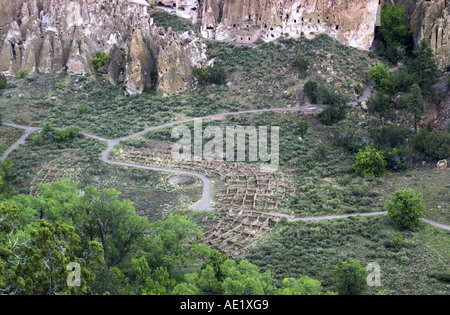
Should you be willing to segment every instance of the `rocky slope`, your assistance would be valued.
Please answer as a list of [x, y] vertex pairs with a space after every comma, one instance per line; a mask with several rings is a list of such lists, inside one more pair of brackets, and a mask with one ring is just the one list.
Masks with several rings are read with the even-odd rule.
[[193, 34], [177, 34], [154, 26], [148, 10], [150, 5], [144, 0], [117, 0], [113, 1], [73, 0], [22, 0], [16, 1], [0, 0], [0, 72], [14, 77], [21, 70], [28, 72], [40, 71], [45, 73], [66, 71], [75, 75], [86, 75], [94, 72], [92, 60], [97, 52], [102, 51], [109, 53], [112, 61], [99, 71], [107, 76], [111, 82], [124, 84], [130, 93], [137, 93], [157, 82], [157, 89], [160, 94], [169, 95], [188, 89], [192, 82], [191, 68], [206, 58], [202, 46]]

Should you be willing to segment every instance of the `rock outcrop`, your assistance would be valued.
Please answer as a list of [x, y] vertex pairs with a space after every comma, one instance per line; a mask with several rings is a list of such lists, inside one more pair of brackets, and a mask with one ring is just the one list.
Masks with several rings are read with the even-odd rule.
[[407, 19], [409, 26], [413, 32], [413, 37], [416, 48], [422, 39], [426, 39], [434, 50], [438, 64], [442, 67], [450, 65], [450, 0], [383, 0], [382, 5], [383, 7], [395, 4], [403, 5], [406, 10]]
[[410, 24], [416, 46], [424, 38], [429, 42], [435, 53], [438, 64], [443, 67], [449, 65], [450, 65], [450, 0], [428, 0], [430, 1], [421, 0], [417, 5], [411, 16]]
[[[45, 73], [66, 71], [74, 75], [94, 74], [93, 59], [98, 51], [102, 51], [111, 55], [110, 63], [100, 70], [113, 83], [124, 83], [130, 93], [138, 93], [151, 86], [157, 84], [159, 93], [169, 95], [188, 89], [193, 82], [191, 68], [207, 57], [202, 52], [202, 45], [197, 43], [198, 39], [187, 34], [182, 35], [162, 30], [153, 24], [148, 8], [149, 4], [144, 0], [117, 0], [108, 2], [89, 0], [22, 0], [18, 1], [0, 0], [0, 72], [13, 77], [21, 70], [28, 72], [40, 71]], [[177, 58], [168, 60], [169, 66], [165, 66], [161, 61], [166, 60], [172, 51], [176, 51]], [[168, 75], [178, 78], [173, 84], [167, 79]], [[165, 69], [161, 72], [157, 65], [162, 63]]]
[[[281, 36], [298, 37], [302, 32], [306, 34], [313, 33], [326, 33], [345, 44], [362, 49], [369, 49], [373, 41], [378, 10], [380, 5], [380, 0], [337, 0], [333, 1], [317, 0], [244, 0], [240, 1], [228, 0], [203, 0], [200, 7], [198, 0], [158, 0], [156, 6], [193, 21], [201, 21], [201, 34], [205, 38], [228, 41], [247, 42], [253, 42], [260, 38], [265, 41], [273, 41]], [[199, 11], [202, 11], [199, 19]]]

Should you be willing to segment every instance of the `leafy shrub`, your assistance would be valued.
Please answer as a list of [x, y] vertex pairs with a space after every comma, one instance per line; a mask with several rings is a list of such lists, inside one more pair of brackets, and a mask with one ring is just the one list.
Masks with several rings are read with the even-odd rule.
[[303, 139], [305, 137], [308, 131], [309, 127], [309, 123], [307, 121], [303, 120], [299, 120], [297, 124], [297, 128], [300, 135]]
[[302, 54], [298, 54], [293, 64], [296, 71], [301, 79], [304, 79], [307, 75], [307, 71], [309, 67], [311, 62], [310, 62], [309, 58], [308, 58]]
[[328, 148], [326, 145], [322, 144], [320, 144], [314, 152], [313, 155], [313, 159], [317, 161], [324, 161], [326, 158], [328, 152]]
[[204, 86], [206, 85], [213, 84], [222, 85], [226, 83], [226, 74], [225, 70], [221, 67], [202, 66], [204, 67], [194, 67], [193, 70], [193, 74], [196, 79], [200, 85]]
[[96, 71], [108, 64], [110, 59], [110, 55], [102, 51], [98, 52], [97, 53], [93, 60], [94, 67]]
[[77, 113], [81, 115], [85, 113], [86, 109], [84, 104], [80, 104], [77, 108]]
[[66, 127], [66, 128], [59, 130], [56, 131], [54, 135], [54, 140], [57, 142], [62, 143], [67, 142], [73, 139], [80, 134], [80, 129], [77, 127]]
[[413, 143], [413, 147], [418, 158], [431, 159], [439, 159], [448, 158], [450, 155], [450, 133], [447, 129], [440, 137], [436, 132], [431, 132], [423, 128], [418, 134], [414, 136]]
[[37, 134], [38, 135], [33, 136], [32, 141], [35, 146], [41, 146], [43, 143], [43, 137], [41, 135]]
[[419, 221], [423, 214], [425, 207], [422, 198], [422, 194], [416, 194], [414, 190], [410, 189], [400, 190], [395, 192], [391, 199], [387, 204], [387, 209], [389, 217], [401, 227], [404, 228], [411, 228], [417, 225]]
[[333, 130], [333, 142], [336, 146], [344, 148], [351, 152], [355, 153], [359, 152], [359, 150], [363, 148], [363, 139], [357, 133], [354, 127], [348, 126], [343, 126]]
[[66, 88], [66, 84], [62, 82], [59, 82], [55, 83], [55, 88], [59, 89], [63, 89]]
[[303, 91], [310, 101], [311, 103], [316, 104], [318, 103], [319, 99], [318, 88], [319, 84], [317, 82], [313, 81], [308, 81], [304, 86]]
[[54, 130], [53, 124], [49, 122], [46, 122], [43, 124], [42, 131], [47, 134], [48, 133], [52, 133]]
[[328, 106], [319, 114], [319, 121], [323, 124], [329, 126], [330, 126], [338, 122], [346, 117], [346, 111], [345, 109], [336, 107]]
[[365, 90], [364, 86], [361, 84], [356, 84], [354, 87], [355, 93], [360, 96], [362, 96], [364, 94]]
[[390, 81], [390, 75], [389, 68], [383, 64], [377, 64], [379, 65], [373, 67], [369, 70], [370, 78], [374, 82], [375, 88], [382, 91], [386, 91], [390, 89], [389, 83]]
[[395, 232], [393, 236], [390, 241], [390, 247], [394, 249], [395, 251], [399, 251], [403, 246], [404, 242], [402, 235], [400, 232]]
[[0, 90], [3, 89], [5, 89], [7, 85], [7, 80], [5, 76], [6, 75], [4, 75], [0, 73]]
[[382, 93], [376, 93], [375, 95], [371, 97], [369, 102], [368, 109], [369, 107], [369, 112], [374, 113], [378, 113], [380, 118], [380, 120], [384, 117], [390, 117], [393, 111], [393, 107], [394, 107], [390, 96], [386, 94]]
[[370, 135], [373, 140], [375, 145], [379, 148], [394, 148], [398, 146], [401, 146], [405, 144], [408, 137], [412, 135], [412, 130], [404, 125], [398, 124], [392, 124], [384, 127], [380, 130], [376, 129], [372, 129], [369, 131]]
[[354, 170], [355, 168], [356, 173], [368, 179], [381, 176], [385, 173], [387, 163], [386, 162], [384, 157], [381, 152], [380, 152], [374, 148], [366, 147], [364, 151], [360, 150], [356, 157], [356, 161], [354, 165]]
[[387, 164], [387, 168], [391, 170], [398, 171], [402, 171], [407, 169], [411, 167], [413, 163], [412, 153], [410, 146], [404, 145], [406, 146], [402, 146], [389, 150], [383, 150], [383, 156], [385, 157]]
[[27, 74], [26, 71], [22, 70], [18, 73], [17, 78], [22, 79], [26, 78]]
[[360, 262], [352, 260], [350, 261], [339, 260], [338, 266], [335, 269], [333, 273], [333, 282], [336, 288], [336, 291], [341, 295], [359, 295], [363, 293], [368, 290], [367, 280], [368, 272], [366, 268], [362, 267]]
[[184, 32], [189, 31], [195, 29], [192, 23], [177, 16], [163, 11], [153, 11], [150, 16], [153, 18], [154, 24], [167, 30], [170, 26], [174, 32]]

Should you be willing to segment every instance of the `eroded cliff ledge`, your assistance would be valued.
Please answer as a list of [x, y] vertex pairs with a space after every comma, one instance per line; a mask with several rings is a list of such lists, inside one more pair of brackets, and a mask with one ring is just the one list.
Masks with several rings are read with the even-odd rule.
[[313, 33], [326, 33], [345, 44], [365, 50], [369, 49], [373, 41], [378, 9], [380, 5], [379, 0], [337, 0], [333, 1], [315, 0], [243, 0], [239, 1], [227, 0], [203, 0], [200, 6], [197, 0], [156, 0], [157, 6], [194, 22], [197, 21], [201, 23], [201, 32], [203, 37], [211, 39], [242, 42], [253, 42], [260, 38], [266, 41], [272, 41], [281, 36], [298, 37], [302, 32], [306, 34]]
[[94, 73], [92, 60], [97, 52], [102, 51], [110, 54], [112, 61], [100, 71], [113, 83], [124, 84], [130, 93], [138, 93], [156, 83], [159, 94], [171, 95], [189, 88], [192, 83], [192, 75], [191, 68], [206, 58], [201, 45], [194, 34], [179, 34], [154, 26], [148, 10], [150, 5], [144, 0], [117, 0], [109, 2], [87, 0], [22, 0], [16, 1], [0, 0], [0, 72], [14, 77], [21, 70], [28, 72], [40, 71], [45, 73], [66, 71], [75, 75], [85, 75]]

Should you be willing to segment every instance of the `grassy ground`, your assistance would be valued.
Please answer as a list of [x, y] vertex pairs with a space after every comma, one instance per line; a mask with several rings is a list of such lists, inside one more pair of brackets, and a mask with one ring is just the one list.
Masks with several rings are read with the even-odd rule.
[[[321, 125], [314, 116], [295, 113], [262, 113], [231, 116], [219, 120], [203, 121], [203, 128], [210, 126], [219, 126], [223, 131], [225, 149], [225, 126], [269, 126], [280, 126], [280, 166], [283, 172], [291, 178], [296, 192], [286, 201], [287, 207], [294, 215], [301, 216], [371, 212], [384, 210], [384, 200], [374, 188], [381, 180], [368, 181], [356, 175], [353, 169], [354, 155], [346, 150], [333, 146], [330, 135], [332, 128]], [[160, 147], [170, 148], [173, 143], [177, 141], [171, 138], [172, 127], [149, 133], [145, 136], [125, 142], [121, 145], [129, 145], [139, 149]], [[310, 130], [305, 138], [300, 141], [296, 123], [301, 119], [306, 120], [310, 126]], [[189, 122], [186, 126], [192, 131], [194, 124]], [[317, 150], [319, 146], [324, 146], [324, 151]]]
[[[332, 290], [332, 273], [340, 259], [348, 260], [352, 259], [361, 261], [361, 265], [365, 267], [372, 262], [377, 262], [381, 268], [381, 287], [372, 287], [369, 292], [373, 294], [379, 291], [383, 291], [389, 294], [450, 294], [450, 283], [436, 279], [445, 274], [449, 274], [450, 245], [449, 232], [424, 224], [412, 231], [400, 231], [384, 216], [379, 217], [352, 218], [329, 221], [325, 220], [319, 223], [281, 223], [270, 239], [254, 248], [250, 254], [245, 257], [265, 270], [271, 270], [278, 281], [286, 277], [299, 277], [306, 275], [321, 281], [326, 289]], [[391, 246], [391, 241], [394, 235], [401, 238], [403, 244], [397, 247]]]
[[[228, 75], [229, 85], [204, 87], [165, 99], [148, 93], [137, 96], [126, 96], [124, 89], [110, 84], [100, 77], [72, 77], [62, 74], [53, 75], [41, 74], [30, 75], [25, 79], [13, 79], [8, 82], [8, 87], [0, 96], [0, 108], [4, 121], [40, 126], [48, 120], [57, 127], [77, 125], [84, 131], [111, 138], [122, 137], [145, 128], [189, 117], [198, 117], [218, 113], [245, 109], [296, 106], [306, 103], [301, 89], [307, 80], [312, 79], [338, 87], [352, 100], [356, 98], [354, 87], [357, 83], [368, 84], [368, 69], [378, 61], [370, 58], [367, 53], [344, 46], [323, 34], [311, 40], [281, 40], [273, 43], [250, 46], [208, 42], [208, 54], [220, 66], [224, 67]], [[277, 279], [307, 275], [322, 281], [327, 289], [331, 289], [331, 274], [339, 259], [359, 259], [364, 264], [375, 261], [382, 266], [382, 288], [371, 289], [371, 294], [381, 290], [395, 294], [449, 294], [449, 286], [437, 278], [449, 271], [449, 233], [426, 224], [410, 232], [400, 231], [385, 217], [368, 218], [353, 218], [317, 223], [281, 223], [268, 240], [253, 249], [247, 258], [264, 269], [273, 271]], [[379, 179], [369, 181], [357, 176], [352, 169], [356, 153], [333, 145], [333, 132], [337, 127], [324, 127], [311, 115], [265, 113], [252, 115], [233, 116], [210, 122], [204, 122], [204, 126], [280, 126], [280, 167], [292, 180], [296, 192], [286, 202], [289, 210], [296, 216], [309, 216], [379, 211], [385, 209], [385, 203], [396, 189], [413, 188], [424, 195], [427, 217], [441, 223], [450, 224], [448, 212], [449, 196], [448, 172], [429, 166], [414, 167], [402, 173], [390, 173]], [[163, 219], [170, 213], [175, 212], [190, 216], [197, 223], [213, 213], [192, 213], [187, 207], [201, 197], [201, 186], [175, 186], [168, 183], [169, 174], [112, 166], [100, 161], [99, 155], [106, 148], [104, 143], [81, 137], [67, 144], [58, 145], [48, 140], [40, 147], [33, 145], [31, 138], [11, 154], [16, 177], [15, 187], [19, 193], [30, 193], [39, 181], [65, 178], [78, 181], [81, 187], [92, 184], [98, 188], [114, 188], [133, 201], [138, 212], [152, 220]], [[167, 128], [124, 143], [138, 148], [165, 147], [173, 141]], [[299, 51], [312, 60], [307, 79], [300, 80], [292, 65]], [[0, 132], [1, 143], [11, 143], [21, 135], [23, 131], [1, 127]], [[344, 132], [363, 138], [364, 125], [358, 126], [358, 118], [346, 121], [352, 126]], [[310, 130], [304, 139], [300, 140], [296, 124], [300, 118], [309, 122]], [[396, 249], [391, 244], [394, 235], [400, 236], [404, 243]], [[220, 183], [215, 179], [215, 192]], [[355, 117], [362, 113], [355, 111]]]
[[9, 147], [16, 141], [24, 134], [24, 130], [11, 127], [7, 126], [0, 126], [0, 156], [2, 156], [8, 147]]
[[390, 197], [396, 190], [409, 188], [414, 190], [419, 193], [422, 193], [426, 209], [426, 218], [446, 225], [450, 225], [450, 192], [450, 188], [449, 173], [448, 169], [439, 169], [434, 165], [421, 166], [423, 165], [418, 165], [403, 172], [399, 173], [389, 173], [385, 176], [384, 181], [379, 187], [380, 193], [385, 199]]
[[[79, 182], [80, 187], [92, 185], [99, 189], [113, 188], [121, 192], [121, 197], [133, 201], [137, 212], [153, 221], [166, 218], [169, 213], [180, 211], [186, 211], [189, 206], [200, 199], [202, 190], [201, 185], [185, 186], [176, 186], [169, 183], [169, 178], [173, 176], [163, 173], [115, 166], [104, 163], [99, 158], [101, 153], [105, 148], [105, 144], [91, 139], [81, 137], [61, 146], [46, 140], [43, 146], [37, 148], [30, 139], [12, 153], [10, 157], [13, 162], [16, 179], [15, 187], [18, 192], [27, 194], [34, 191], [40, 181], [49, 182], [60, 179], [67, 179]], [[45, 174], [49, 175], [44, 180]]]
[[336, 85], [342, 85], [342, 90], [354, 93], [351, 87], [355, 82], [368, 83], [367, 70], [377, 61], [369, 58], [367, 53], [344, 46], [325, 35], [311, 40], [306, 39], [278, 42], [252, 47], [213, 42], [209, 43], [208, 55], [210, 59], [215, 58], [216, 64], [224, 67], [228, 75], [229, 85], [201, 87], [192, 91], [166, 98], [147, 93], [137, 96], [126, 96], [123, 88], [109, 84], [105, 79], [96, 76], [80, 77], [72, 77], [65, 74], [33, 74], [24, 79], [10, 79], [7, 88], [0, 96], [0, 110], [3, 114], [3, 121], [40, 126], [47, 121], [51, 121], [57, 128], [75, 124], [85, 131], [109, 138], [122, 137], [150, 126], [154, 126], [187, 117], [199, 117], [221, 112], [255, 108], [264, 108], [294, 106], [304, 104], [302, 89], [305, 80], [300, 80], [292, 65], [299, 51], [314, 60], [309, 73], [309, 78]]

